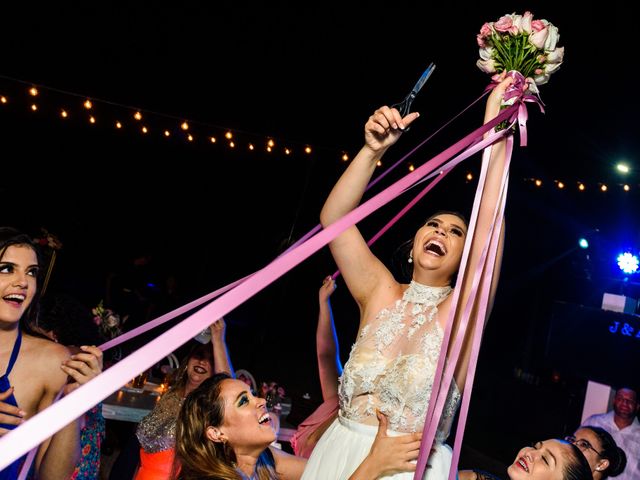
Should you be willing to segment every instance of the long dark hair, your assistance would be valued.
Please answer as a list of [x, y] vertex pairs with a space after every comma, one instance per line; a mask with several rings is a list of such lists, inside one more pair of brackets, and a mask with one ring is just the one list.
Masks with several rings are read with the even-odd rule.
[[[227, 373], [218, 373], [207, 379], [185, 399], [179, 414], [176, 427], [176, 453], [172, 477], [181, 480], [242, 480], [242, 475], [236, 468], [237, 459], [232, 446], [225, 442], [213, 442], [206, 437], [207, 427], [219, 427], [224, 421], [224, 400], [220, 397], [222, 381], [231, 378]], [[275, 469], [275, 462], [271, 451], [267, 448], [260, 456], [256, 465], [256, 479], [261, 480], [274, 480], [278, 479]]]
[[599, 450], [599, 455], [600, 457], [609, 461], [609, 465], [600, 472], [604, 478], [617, 476], [624, 471], [627, 463], [627, 458], [625, 453], [617, 444], [609, 432], [600, 427], [590, 426], [581, 426], [580, 429], [589, 429], [597, 436], [601, 444], [601, 448]]
[[585, 456], [577, 446], [571, 443], [566, 443], [571, 447], [570, 452], [567, 456], [569, 461], [568, 461], [563, 473], [563, 480], [592, 480], [593, 478], [590, 466]]
[[[38, 265], [42, 265], [41, 253], [30, 236], [12, 227], [0, 227], [0, 262], [9, 246], [23, 246], [31, 248], [36, 254]], [[36, 278], [37, 284], [36, 291], [29, 306], [28, 306], [20, 320], [19, 325], [24, 332], [31, 335], [42, 336], [31, 328], [29, 325], [36, 324], [39, 310], [40, 290], [42, 277], [40, 272]]]

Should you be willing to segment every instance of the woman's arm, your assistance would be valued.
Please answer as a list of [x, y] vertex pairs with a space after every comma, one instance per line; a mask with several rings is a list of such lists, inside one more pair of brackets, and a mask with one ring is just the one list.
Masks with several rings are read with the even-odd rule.
[[[468, 259], [468, 268], [463, 279], [455, 322], [457, 327], [462, 312], [471, 293], [473, 276], [474, 271], [481, 257], [493, 219], [493, 215], [500, 201], [502, 175], [506, 164], [506, 140], [504, 136], [490, 147], [489, 161], [482, 199], [479, 207], [477, 220]], [[506, 90], [514, 80], [507, 77], [495, 87], [488, 98], [485, 110], [484, 124], [488, 122], [497, 116], [500, 112], [501, 103]], [[492, 307], [499, 276], [503, 248], [504, 230], [493, 232], [499, 236], [499, 242], [496, 254], [495, 264], [487, 309], [487, 315]], [[456, 369], [456, 381], [461, 385], [466, 379], [466, 373], [470, 358], [472, 335], [468, 335], [465, 340], [463, 357]], [[472, 316], [477, 317], [477, 305], [472, 312]], [[474, 329], [474, 323], [472, 323], [471, 334]], [[499, 224], [495, 224], [498, 229]]]
[[[80, 352], [68, 357], [68, 352], [62, 353], [56, 344], [57, 352], [51, 351], [52, 356], [56, 355], [61, 361], [60, 373], [52, 372], [48, 379], [45, 395], [39, 404], [38, 412], [52, 404], [60, 389], [64, 386], [63, 394], [67, 394], [94, 378], [101, 373], [103, 365], [103, 354], [97, 347], [89, 346], [82, 346]], [[38, 478], [44, 480], [68, 480], [80, 457], [80, 436], [79, 419], [76, 419], [42, 443], [36, 456], [35, 463]], [[65, 384], [67, 375], [73, 380]]]
[[[397, 142], [405, 128], [409, 126], [419, 115], [416, 111], [402, 118], [397, 110], [384, 106], [375, 111], [365, 125], [365, 144], [342, 175], [331, 191], [322, 209], [320, 217], [322, 225], [326, 227], [356, 208], [361, 200], [378, 162], [389, 147]], [[367, 300], [384, 279], [392, 280], [392, 276], [386, 268], [372, 253], [357, 228], [353, 226], [346, 230], [329, 244], [333, 256], [349, 290], [363, 311]]]
[[327, 276], [324, 280], [319, 292], [319, 313], [316, 334], [316, 344], [318, 368], [323, 400], [338, 396], [338, 379], [342, 372], [342, 365], [339, 356], [339, 349], [337, 336], [334, 324], [330, 298], [336, 287], [335, 281], [331, 276]]
[[227, 372], [235, 379], [235, 373], [232, 366], [226, 342], [226, 324], [224, 318], [220, 318], [219, 320], [210, 325], [211, 337], [211, 342], [213, 350], [214, 368], [214, 373]]

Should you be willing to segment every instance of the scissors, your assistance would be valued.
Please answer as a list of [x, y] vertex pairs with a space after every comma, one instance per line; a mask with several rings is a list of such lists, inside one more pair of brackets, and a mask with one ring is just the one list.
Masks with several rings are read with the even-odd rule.
[[396, 108], [398, 110], [402, 117], [406, 116], [410, 111], [411, 105], [416, 96], [421, 89], [429, 78], [435, 69], [436, 65], [432, 62], [423, 73], [409, 94], [405, 98], [402, 102], [392, 105], [392, 108]]

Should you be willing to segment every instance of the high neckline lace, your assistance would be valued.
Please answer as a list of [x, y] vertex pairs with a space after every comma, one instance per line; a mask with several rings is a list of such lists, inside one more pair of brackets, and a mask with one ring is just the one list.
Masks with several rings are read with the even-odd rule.
[[445, 297], [449, 295], [452, 290], [451, 286], [437, 287], [425, 285], [412, 280], [402, 296], [404, 300], [417, 304], [429, 304], [436, 305], [440, 303]]

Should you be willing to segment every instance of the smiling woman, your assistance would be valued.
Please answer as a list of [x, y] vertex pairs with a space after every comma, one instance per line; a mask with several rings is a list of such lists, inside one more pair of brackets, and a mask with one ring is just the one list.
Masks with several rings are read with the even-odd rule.
[[[80, 352], [72, 356], [66, 347], [34, 334], [29, 326], [35, 322], [39, 296], [39, 257], [30, 237], [12, 228], [0, 227], [0, 373], [0, 436], [15, 428], [53, 403], [59, 394], [65, 395], [99, 374], [102, 369], [102, 353], [95, 347], [82, 347]], [[40, 445], [35, 460], [35, 472], [39, 478], [57, 478], [61, 473], [70, 476], [79, 458], [79, 421], [73, 421]], [[0, 479], [15, 479], [24, 459], [19, 459], [0, 471]]]
[[174, 452], [176, 420], [185, 397], [215, 373], [224, 372], [233, 373], [226, 345], [225, 332], [226, 326], [225, 321], [221, 318], [210, 326], [211, 336], [211, 343], [204, 344], [198, 343], [194, 345], [176, 373], [174, 385], [160, 400], [149, 414], [141, 420], [136, 432], [137, 437], [140, 443], [140, 467], [136, 474], [136, 480], [165, 480], [169, 478], [174, 458]]
[[534, 446], [521, 449], [512, 465], [508, 467], [508, 475], [511, 480], [527, 479], [534, 480], [591, 480], [592, 477], [588, 462], [578, 447], [568, 442], [556, 439], [536, 442]]

